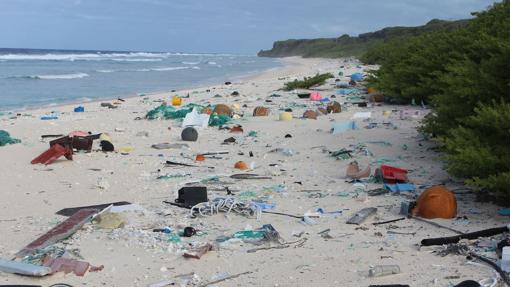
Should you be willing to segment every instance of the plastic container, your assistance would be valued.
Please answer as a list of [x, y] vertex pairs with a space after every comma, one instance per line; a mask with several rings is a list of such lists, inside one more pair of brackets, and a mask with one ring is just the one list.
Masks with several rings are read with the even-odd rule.
[[407, 182], [408, 180], [407, 175], [408, 171], [403, 169], [398, 168], [386, 165], [381, 165], [380, 171], [381, 171], [384, 182], [388, 183]]
[[370, 268], [368, 274], [369, 277], [379, 277], [396, 274], [400, 273], [400, 269], [398, 265], [377, 265], [375, 266]]
[[502, 270], [506, 272], [510, 272], [510, 247], [503, 247], [502, 251], [501, 268]]
[[173, 96], [172, 99], [172, 105], [175, 106], [180, 106], [182, 103], [182, 98], [181, 98], [177, 96]]

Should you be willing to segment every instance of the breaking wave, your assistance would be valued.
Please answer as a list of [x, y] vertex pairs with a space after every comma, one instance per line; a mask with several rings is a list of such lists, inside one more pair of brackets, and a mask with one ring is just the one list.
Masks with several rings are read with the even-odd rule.
[[[163, 53], [145, 52], [128, 52], [124, 53], [120, 52], [104, 53], [100, 52], [94, 53], [95, 52], [85, 53], [50, 53], [39, 54], [25, 53], [16, 53], [0, 54], [0, 62], [7, 61], [125, 61], [134, 62], [138, 61], [155, 62], [174, 56], [196, 56], [221, 57], [231, 55], [229, 54], [204, 54], [182, 53], [169, 53], [161, 52]], [[189, 61], [183, 61], [182, 64], [189, 65], [196, 65], [201, 62]], [[215, 62], [211, 60], [211, 64], [215, 65]]]
[[192, 69], [199, 69], [201, 68], [194, 66], [196, 67], [163, 67], [147, 68], [127, 69], [121, 69], [117, 70], [109, 69], [100, 70], [96, 70], [96, 72], [103, 73], [125, 72], [149, 72], [154, 71], [159, 72], [170, 71]]
[[154, 58], [156, 59], [148, 58], [147, 59], [141, 58], [113, 58], [112, 61], [121, 62], [158, 62], [162, 61], [162, 59]]
[[149, 70], [156, 71], [169, 71], [178, 70], [189, 69], [189, 67], [163, 67], [159, 68], [153, 68]]
[[172, 54], [166, 53], [149, 53], [142, 52], [138, 53], [100, 53], [66, 54], [0, 54], [0, 61], [49, 61], [109, 61], [107, 60], [116, 61], [129, 61], [133, 62], [140, 61], [161, 61]]

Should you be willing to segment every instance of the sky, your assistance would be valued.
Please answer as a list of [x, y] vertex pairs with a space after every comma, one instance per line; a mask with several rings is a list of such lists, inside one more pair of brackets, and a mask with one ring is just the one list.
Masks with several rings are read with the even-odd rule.
[[231, 53], [252, 55], [263, 49], [269, 49], [275, 40], [328, 37], [337, 37], [343, 34], [356, 35], [377, 30], [389, 26], [411, 26], [422, 25], [434, 18], [449, 20], [470, 18], [470, 13], [486, 9], [495, 0], [271, 0], [0, 0], [0, 48], [35, 48], [148, 51]]

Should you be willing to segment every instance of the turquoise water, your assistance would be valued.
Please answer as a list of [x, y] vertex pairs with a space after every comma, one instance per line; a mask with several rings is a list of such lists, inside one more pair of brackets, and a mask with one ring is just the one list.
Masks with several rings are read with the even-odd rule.
[[167, 91], [229, 81], [238, 76], [281, 66], [277, 60], [252, 56], [209, 54], [159, 53], [133, 52], [73, 51], [50, 50], [0, 49], [0, 110], [34, 107], [71, 102], [131, 96], [142, 93]]

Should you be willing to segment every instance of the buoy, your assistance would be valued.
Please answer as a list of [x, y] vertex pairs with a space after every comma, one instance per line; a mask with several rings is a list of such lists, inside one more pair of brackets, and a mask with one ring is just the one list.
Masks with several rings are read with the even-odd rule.
[[248, 167], [247, 164], [243, 161], [239, 161], [235, 163], [234, 168], [241, 170], [245, 170], [249, 168]]
[[183, 141], [196, 141], [198, 138], [198, 134], [197, 130], [192, 127], [188, 127], [184, 129], [181, 134], [181, 137]]
[[217, 104], [212, 112], [218, 115], [222, 115], [231, 116], [232, 112], [230, 108], [227, 105], [223, 104]]
[[280, 114], [279, 119], [281, 121], [291, 121], [293, 117], [291, 113], [289, 112], [284, 112]]
[[303, 117], [308, 119], [312, 119], [316, 120], [317, 118], [317, 113], [311, 110], [308, 110], [304, 112]]
[[269, 109], [265, 107], [259, 106], [254, 109], [253, 114], [254, 117], [263, 116], [268, 116], [269, 114]]

